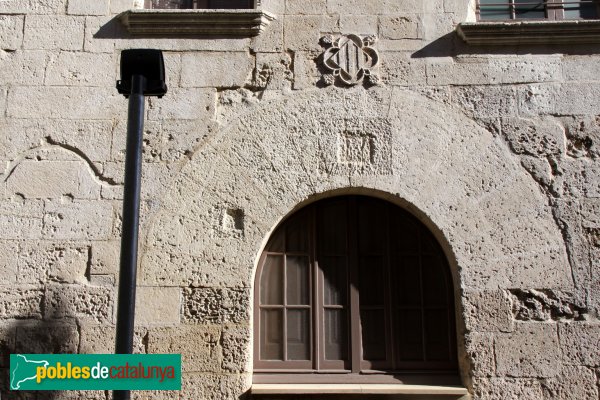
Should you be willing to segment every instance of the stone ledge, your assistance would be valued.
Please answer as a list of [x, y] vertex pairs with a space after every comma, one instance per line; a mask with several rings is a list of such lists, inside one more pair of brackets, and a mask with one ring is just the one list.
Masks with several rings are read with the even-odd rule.
[[467, 22], [458, 24], [456, 30], [459, 36], [467, 43], [471, 45], [519, 45], [524, 44], [528, 45], [539, 44], [577, 44], [600, 43], [600, 20], [576, 20], [572, 21], [530, 21], [508, 22]]
[[410, 385], [398, 384], [253, 384], [251, 390], [252, 395], [261, 395], [274, 394], [278, 395], [297, 394], [399, 394], [422, 395], [439, 395], [460, 396], [466, 400], [469, 393], [466, 388], [450, 386]]
[[252, 9], [218, 10], [193, 9], [187, 10], [177, 10], [163, 9], [159, 10], [145, 9], [125, 11], [118, 17], [131, 34], [146, 36], [234, 36], [239, 37], [259, 35], [264, 30], [270, 22], [276, 19], [275, 15], [265, 11]]

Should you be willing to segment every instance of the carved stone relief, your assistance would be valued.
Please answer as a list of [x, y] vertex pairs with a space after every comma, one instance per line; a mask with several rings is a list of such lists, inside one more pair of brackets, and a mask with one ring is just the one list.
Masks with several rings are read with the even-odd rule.
[[361, 175], [380, 174], [388, 174], [392, 173], [391, 141], [392, 137], [390, 123], [387, 119], [375, 118], [353, 118], [351, 119], [340, 119], [327, 123], [320, 140], [320, 168], [321, 172], [334, 175], [341, 174]]
[[323, 74], [323, 81], [328, 85], [334, 84], [337, 80], [341, 83], [347, 85], [354, 85], [365, 81], [370, 84], [379, 84], [379, 78], [373, 69], [379, 64], [379, 56], [377, 51], [372, 47], [377, 38], [373, 35], [362, 38], [353, 34], [347, 34], [335, 39], [330, 35], [325, 36], [321, 38], [321, 42], [327, 49], [323, 55], [323, 65], [332, 74]]

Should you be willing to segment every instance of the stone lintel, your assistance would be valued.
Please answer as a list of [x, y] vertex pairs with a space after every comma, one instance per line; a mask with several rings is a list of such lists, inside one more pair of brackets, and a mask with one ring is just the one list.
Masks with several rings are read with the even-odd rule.
[[162, 9], [158, 10], [152, 9], [131, 9], [120, 14], [119, 18], [132, 35], [161, 36], [233, 36], [242, 37], [259, 35], [264, 30], [270, 22], [276, 19], [275, 15], [265, 11], [252, 9], [236, 9], [232, 10], [214, 9], [209, 10], [203, 9]]
[[456, 30], [459, 36], [467, 43], [471, 45], [518, 45], [525, 44], [529, 45], [542, 44], [569, 44], [600, 43], [600, 20], [574, 20], [570, 21], [513, 21], [491, 22], [465, 22], [458, 24]]

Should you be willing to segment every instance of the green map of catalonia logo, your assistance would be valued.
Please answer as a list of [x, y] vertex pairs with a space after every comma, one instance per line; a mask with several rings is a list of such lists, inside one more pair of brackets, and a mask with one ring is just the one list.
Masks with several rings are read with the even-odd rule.
[[10, 354], [10, 390], [181, 390], [181, 354]]
[[[38, 367], [48, 368], [49, 362], [45, 360], [35, 360], [31, 359], [31, 355], [26, 356], [19, 354], [15, 355], [11, 355], [11, 363], [10, 386], [11, 390], [20, 390], [22, 384], [27, 381], [37, 379], [37, 371]], [[14, 367], [13, 364], [13, 360], [15, 360]]]

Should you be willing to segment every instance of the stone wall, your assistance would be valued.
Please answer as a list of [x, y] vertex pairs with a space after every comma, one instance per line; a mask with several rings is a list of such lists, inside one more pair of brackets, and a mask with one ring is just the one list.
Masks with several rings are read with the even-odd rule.
[[[132, 37], [116, 16], [142, 3], [134, 0], [0, 0], [0, 267], [0, 366], [3, 398], [110, 398], [110, 393], [7, 393], [8, 353], [63, 352], [100, 353], [113, 351], [127, 101], [114, 89], [121, 49], [151, 47], [164, 49], [170, 93], [162, 99], [149, 99], [145, 129], [136, 351], [183, 353], [183, 399], [237, 399], [250, 388], [252, 369], [252, 291], [257, 258], [277, 223], [304, 204], [334, 194], [366, 194], [384, 198], [410, 210], [428, 225], [447, 252], [455, 283], [461, 376], [474, 399], [598, 399], [600, 312], [600, 97], [599, 46], [466, 47], [453, 30], [472, 13], [470, 0], [262, 0], [261, 7], [277, 16], [260, 36], [249, 38]], [[373, 46], [381, 61], [373, 71], [380, 79], [347, 87], [329, 79], [322, 64], [323, 36], [343, 34], [378, 37]], [[177, 393], [141, 393], [136, 398], [179, 398]], [[347, 127], [368, 138], [367, 142], [343, 135]], [[365, 142], [376, 157], [361, 157]]]

